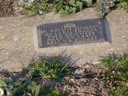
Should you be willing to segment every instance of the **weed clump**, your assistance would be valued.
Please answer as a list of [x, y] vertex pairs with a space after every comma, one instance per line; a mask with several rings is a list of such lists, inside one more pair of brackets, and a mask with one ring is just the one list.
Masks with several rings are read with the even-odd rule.
[[126, 53], [122, 55], [118, 54], [112, 54], [106, 57], [104, 57], [100, 60], [102, 65], [106, 67], [107, 69], [104, 75], [105, 79], [110, 83], [112, 88], [110, 92], [110, 96], [127, 96], [128, 94], [128, 92], [125, 90], [128, 90], [128, 54]]

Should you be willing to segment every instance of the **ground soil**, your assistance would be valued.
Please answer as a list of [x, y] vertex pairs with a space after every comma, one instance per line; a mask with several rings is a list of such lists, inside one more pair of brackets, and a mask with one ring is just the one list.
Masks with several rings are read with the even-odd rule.
[[[42, 80], [38, 81], [39, 84], [46, 87], [50, 88], [54, 88], [51, 86], [55, 86], [57, 85], [61, 91], [67, 94], [67, 95], [64, 96], [109, 96], [109, 94], [111, 87], [109, 83], [107, 82], [106, 81], [102, 76], [102, 73], [103, 75], [105, 71], [105, 67], [104, 69], [103, 67], [91, 64], [85, 64], [87, 65], [80, 66], [76, 66], [74, 71], [72, 71], [72, 74], [74, 75], [64, 77], [63, 81], [61, 83], [54, 80], [44, 79], [42, 77]], [[18, 73], [14, 72], [10, 72], [6, 70], [0, 70], [0, 74], [4, 75], [3, 76], [3, 78], [12, 78], [12, 80], [15, 80], [13, 81], [20, 79], [18, 78], [23, 78], [23, 75], [21, 73], [17, 72]], [[42, 95], [38, 95], [40, 96], [44, 96], [43, 93]]]

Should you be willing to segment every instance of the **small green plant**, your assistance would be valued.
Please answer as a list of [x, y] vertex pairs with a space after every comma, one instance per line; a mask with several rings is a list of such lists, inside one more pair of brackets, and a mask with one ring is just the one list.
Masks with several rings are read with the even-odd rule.
[[92, 4], [92, 0], [64, 0], [60, 1], [56, 0], [54, 3], [54, 10], [55, 12], [59, 12], [60, 14], [65, 15], [75, 13], [81, 11], [86, 5], [86, 7], [90, 7]]
[[93, 1], [94, 0], [37, 0], [39, 1], [35, 0], [30, 4], [29, 5], [21, 4], [23, 8], [32, 12], [33, 13], [28, 16], [34, 16], [38, 14], [39, 14], [41, 15], [54, 10], [54, 12], [58, 13], [58, 11], [61, 15], [65, 15], [75, 13], [80, 11], [84, 8], [86, 7], [90, 7], [92, 5]]
[[[42, 86], [38, 85], [37, 84], [37, 83], [33, 81], [26, 79], [25, 81], [19, 82], [14, 82], [13, 89], [11, 90], [13, 95], [14, 96], [38, 96], [40, 92], [40, 87]], [[11, 89], [11, 88], [10, 87], [10, 89]]]
[[110, 96], [127, 96], [128, 94], [128, 90], [127, 92], [128, 88], [128, 54], [126, 53], [122, 55], [118, 54], [119, 55], [115, 54], [112, 54], [106, 57], [104, 57], [100, 60], [102, 65], [106, 67], [107, 69], [105, 73], [105, 79], [110, 82], [112, 83], [112, 88], [110, 92]]
[[121, 86], [113, 87], [111, 90], [109, 96], [128, 96], [128, 83], [123, 82], [119, 85]]
[[99, 17], [103, 17], [111, 11], [111, 8], [115, 6], [116, 4], [115, 0], [97, 0], [96, 11], [96, 12]]
[[45, 61], [47, 60], [41, 60], [37, 61], [32, 69], [33, 76], [38, 77], [49, 79], [53, 79], [62, 78], [70, 73], [69, 72], [68, 69], [69, 71], [69, 66], [60, 62], [59, 60]]
[[66, 96], [64, 95], [65, 93], [61, 91], [62, 90], [56, 87], [53, 87], [57, 85], [54, 85], [52, 88], [50, 84], [50, 86], [45, 86], [48, 84], [44, 85], [38, 84], [35, 80], [34, 82], [31, 78], [27, 79], [29, 78], [23, 78], [16, 80], [13, 82], [7, 83], [3, 81], [5, 80], [0, 80], [0, 96], [1, 96], [2, 93], [2, 96]]
[[60, 87], [61, 82], [55, 82], [57, 81], [52, 79], [56, 79], [60, 81], [59, 79], [61, 78], [61, 79], [69, 73], [69, 69], [68, 65], [66, 65], [62, 63], [58, 60], [38, 60], [34, 65], [27, 68], [26, 69], [24, 74], [22, 74], [22, 77], [10, 81], [10, 79], [9, 78], [5, 80], [1, 78], [0, 79], [0, 94], [5, 94], [2, 96], [65, 96], [66, 93], [62, 91], [62, 89]]
[[5, 85], [6, 87], [6, 84], [3, 79], [0, 78], [0, 88], [4, 87]]
[[52, 11], [53, 7], [53, 4], [52, 4], [54, 0], [53, 1], [49, 0], [40, 0], [36, 1], [36, 0], [32, 2], [33, 3], [27, 6], [24, 4], [21, 5], [23, 8], [29, 11], [31, 11], [31, 14], [27, 15], [27, 17], [29, 17], [34, 16], [38, 14], [42, 15], [51, 11]]
[[128, 13], [128, 0], [116, 0], [117, 6], [121, 8], [122, 6]]
[[100, 60], [102, 65], [108, 68], [108, 69], [105, 75], [106, 77], [107, 78], [115, 80], [123, 81], [121, 80], [125, 81], [128, 80], [128, 54], [119, 55], [113, 54], [111, 55], [110, 55], [107, 57], [102, 57], [104, 58]]

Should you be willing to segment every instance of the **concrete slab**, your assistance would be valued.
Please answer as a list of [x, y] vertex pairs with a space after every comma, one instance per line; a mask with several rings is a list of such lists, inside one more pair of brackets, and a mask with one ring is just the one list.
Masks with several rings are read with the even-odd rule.
[[39, 16], [25, 19], [22, 18], [22, 16], [17, 17], [1, 18], [0, 19], [0, 68], [6, 68], [10, 70], [16, 70], [28, 65], [31, 61], [34, 58], [38, 56], [52, 56], [52, 55], [56, 56], [59, 54], [64, 52], [72, 56], [72, 60], [76, 60], [75, 64], [83, 64], [87, 62], [87, 61], [90, 62], [97, 63], [97, 59], [98, 61], [101, 55], [102, 56], [106, 55], [110, 53], [120, 53], [127, 52], [128, 50], [128, 18], [127, 20], [128, 15], [125, 11], [121, 9], [117, 10], [113, 10], [107, 17], [107, 19], [109, 23], [110, 31], [111, 33], [112, 43], [105, 42], [103, 43], [95, 43], [89, 44], [83, 45], [85, 44], [79, 45], [75, 45], [67, 47], [53, 48], [49, 48], [41, 52], [36, 52], [34, 45], [35, 40], [33, 38], [33, 28], [41, 24], [51, 23], [68, 21], [77, 20], [90, 19], [94, 18], [98, 18], [95, 14], [95, 9], [93, 8], [88, 8], [76, 14], [73, 14], [68, 16], [62, 17], [58, 14], [50, 13], [47, 14], [42, 17]]

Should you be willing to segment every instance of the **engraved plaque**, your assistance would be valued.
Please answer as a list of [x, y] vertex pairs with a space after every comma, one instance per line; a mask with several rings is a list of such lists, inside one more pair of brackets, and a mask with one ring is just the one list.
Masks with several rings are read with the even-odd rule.
[[82, 44], [98, 42], [102, 42], [109, 41], [108, 39], [108, 35], [107, 33], [108, 29], [109, 29], [107, 24], [106, 23], [106, 19], [90, 19], [88, 20], [84, 20], [72, 21], [56, 23], [41, 25], [37, 26], [36, 29], [38, 47], [41, 48], [49, 47], [54, 46], [73, 45], [71, 44]]

